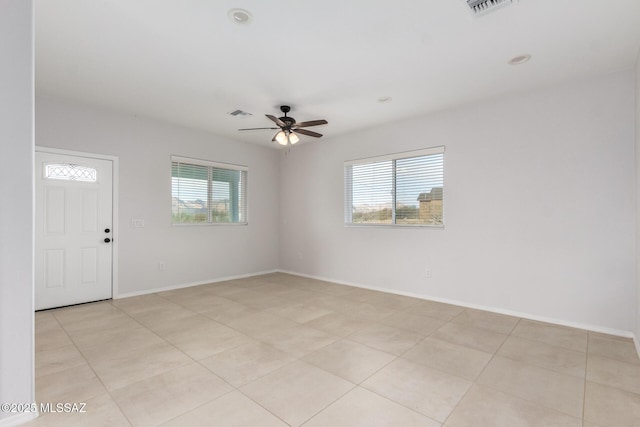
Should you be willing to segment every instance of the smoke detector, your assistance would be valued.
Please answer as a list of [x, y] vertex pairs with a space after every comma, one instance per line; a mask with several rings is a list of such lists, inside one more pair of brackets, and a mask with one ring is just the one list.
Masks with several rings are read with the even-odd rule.
[[474, 16], [481, 16], [494, 11], [500, 8], [517, 2], [519, 0], [466, 0], [467, 4]]
[[233, 22], [237, 24], [241, 24], [245, 25], [250, 23], [252, 19], [252, 16], [250, 12], [244, 9], [235, 8], [228, 11], [228, 16], [231, 20]]

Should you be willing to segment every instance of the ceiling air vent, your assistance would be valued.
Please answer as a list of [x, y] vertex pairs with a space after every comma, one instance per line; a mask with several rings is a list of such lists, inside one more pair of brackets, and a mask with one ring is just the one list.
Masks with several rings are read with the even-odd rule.
[[475, 16], [481, 16], [505, 6], [509, 5], [513, 3], [517, 2], [517, 0], [466, 0], [467, 4]]
[[228, 113], [229, 115], [234, 116], [238, 116], [242, 117], [247, 116], [251, 116], [252, 114], [248, 112], [238, 109]]

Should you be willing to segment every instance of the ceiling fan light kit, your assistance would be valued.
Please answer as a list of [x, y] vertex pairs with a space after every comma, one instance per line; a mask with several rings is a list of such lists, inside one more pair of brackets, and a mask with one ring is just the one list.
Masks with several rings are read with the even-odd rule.
[[298, 134], [319, 138], [323, 136], [322, 134], [301, 128], [327, 124], [329, 123], [324, 119], [302, 122], [298, 123], [293, 117], [286, 116], [291, 109], [291, 107], [283, 104], [280, 109], [284, 115], [278, 118], [272, 115], [266, 114], [265, 116], [275, 123], [279, 127], [251, 128], [239, 129], [239, 131], [268, 129], [273, 130], [280, 130], [273, 136], [272, 140], [283, 146], [292, 146], [300, 141]]
[[296, 144], [298, 141], [299, 143], [299, 137], [294, 133], [290, 133], [288, 136], [290, 144]]
[[288, 133], [288, 134], [284, 131], [279, 131], [274, 138], [280, 145], [286, 146], [290, 144], [292, 145], [297, 143], [298, 141], [299, 143], [299, 137], [294, 133]]
[[284, 145], [286, 146], [288, 142], [288, 139], [284, 131], [280, 131], [275, 135], [275, 139], [280, 145]]

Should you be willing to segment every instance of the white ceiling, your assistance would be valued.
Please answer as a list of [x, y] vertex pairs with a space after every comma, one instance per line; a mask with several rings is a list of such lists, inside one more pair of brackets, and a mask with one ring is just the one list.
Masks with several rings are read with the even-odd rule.
[[[271, 126], [264, 114], [280, 115], [277, 107], [283, 103], [293, 106], [290, 115], [301, 121], [325, 118], [330, 124], [312, 128], [327, 138], [408, 117], [417, 116], [509, 92], [526, 90], [576, 78], [613, 72], [633, 67], [640, 44], [640, 0], [523, 0], [482, 17], [474, 18], [463, 0], [36, 0], [36, 90], [40, 94], [64, 97], [195, 128], [206, 130], [238, 140], [272, 146], [273, 130], [238, 132], [237, 128]], [[254, 18], [248, 25], [233, 24], [226, 13], [234, 7], [249, 10]], [[506, 65], [509, 59], [519, 54], [532, 54], [531, 62], [518, 66]], [[254, 114], [243, 119], [226, 114], [238, 108]], [[383, 96], [393, 97], [390, 103], [377, 102]], [[303, 143], [317, 140], [302, 135]]]

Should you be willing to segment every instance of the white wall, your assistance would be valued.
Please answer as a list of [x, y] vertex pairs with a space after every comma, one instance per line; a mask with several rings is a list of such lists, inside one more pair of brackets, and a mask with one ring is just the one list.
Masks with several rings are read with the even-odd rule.
[[[2, 61], [0, 68], [0, 268], [0, 402], [27, 403], [34, 401], [33, 374], [33, 220], [32, 212], [33, 184], [33, 47], [32, 2], [28, 0], [3, 0], [0, 4], [0, 57]], [[8, 425], [25, 419], [30, 416], [0, 412], [0, 424]]]
[[[281, 265], [283, 269], [345, 282], [454, 301], [605, 330], [632, 331], [634, 313], [634, 153], [634, 112], [633, 73], [629, 71], [499, 99], [298, 147], [281, 160]], [[346, 228], [343, 224], [343, 161], [445, 144], [445, 229]], [[427, 267], [433, 270], [433, 278], [424, 277]], [[395, 101], [379, 108], [393, 109]]]
[[[231, 141], [209, 134], [120, 113], [66, 101], [38, 96], [36, 100], [36, 145], [111, 155], [119, 157], [119, 293], [123, 294], [189, 283], [272, 270], [278, 268], [278, 153], [270, 149], [235, 141]], [[249, 226], [171, 226], [170, 155], [177, 155], [249, 166], [248, 194]], [[144, 219], [145, 228], [132, 228], [131, 219]], [[158, 269], [158, 262], [164, 262], [166, 267], [163, 272]]]
[[635, 136], [635, 159], [636, 185], [635, 189], [636, 211], [636, 277], [635, 276], [636, 284], [635, 325], [634, 324], [635, 343], [640, 356], [640, 51], [639, 49], [635, 70], [635, 126], [636, 133]]
[[[629, 71], [512, 96], [297, 147], [285, 157], [283, 153], [145, 119], [42, 96], [36, 100], [36, 136], [38, 145], [114, 155], [120, 157], [120, 293], [127, 293], [278, 268], [363, 285], [454, 301], [605, 330], [630, 331], [634, 329], [634, 235], [634, 141], [634, 74]], [[343, 225], [343, 160], [440, 145], [446, 145], [445, 229], [348, 228]], [[168, 158], [172, 154], [243, 164], [250, 166], [250, 225], [246, 227], [170, 227]], [[136, 217], [146, 221], [145, 229], [133, 229], [129, 222]], [[159, 261], [167, 263], [164, 273], [156, 269]], [[425, 278], [425, 268], [433, 270], [433, 278]]]

